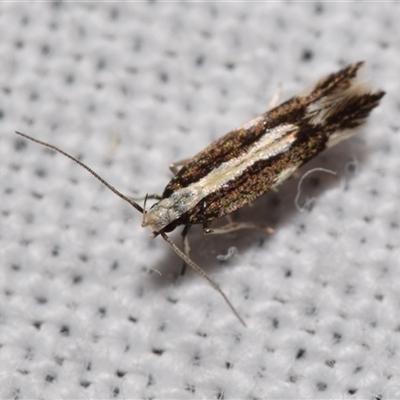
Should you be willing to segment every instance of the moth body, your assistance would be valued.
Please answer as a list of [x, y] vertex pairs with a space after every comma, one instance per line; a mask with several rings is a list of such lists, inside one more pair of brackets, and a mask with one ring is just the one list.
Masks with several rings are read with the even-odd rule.
[[162, 199], [145, 212], [143, 226], [150, 226], [154, 232], [169, 232], [179, 225], [208, 224], [250, 203], [270, 189], [277, 186], [290, 176], [294, 171], [325, 149], [333, 146], [350, 136], [358, 126], [362, 124], [371, 111], [379, 102], [385, 92], [372, 90], [359, 79], [358, 74], [363, 62], [349, 66], [336, 73], [327, 76], [318, 82], [306, 92], [289, 100], [234, 130], [214, 142], [187, 162], [178, 172], [165, 188]]
[[[112, 186], [84, 163], [57, 147], [18, 132], [19, 135], [60, 153], [74, 161], [85, 169], [115, 194], [130, 204], [143, 215], [142, 227], [151, 227], [154, 237], [160, 235], [183, 260], [207, 280], [215, 290], [219, 292], [240, 322], [246, 325], [221, 288], [195, 263], [189, 258], [189, 248], [186, 236], [191, 224], [202, 224], [206, 227], [214, 220], [223, 217], [253, 201], [270, 189], [280, 184], [305, 163], [327, 148], [331, 147], [350, 136], [357, 127], [362, 124], [384, 95], [383, 91], [370, 89], [358, 79], [357, 75], [363, 63], [359, 62], [351, 65], [322, 79], [306, 92], [289, 100], [232, 131], [211, 144], [183, 165], [166, 187], [160, 200], [147, 210]], [[166, 233], [171, 231], [183, 224], [184, 252], [173, 242]], [[241, 227], [250, 226], [243, 223]]]

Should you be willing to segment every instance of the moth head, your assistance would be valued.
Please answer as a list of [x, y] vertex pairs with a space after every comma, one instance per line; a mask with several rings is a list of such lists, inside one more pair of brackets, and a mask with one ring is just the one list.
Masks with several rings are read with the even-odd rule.
[[171, 201], [167, 198], [168, 199], [163, 199], [153, 205], [148, 211], [144, 208], [143, 214], [142, 227], [150, 226], [154, 232], [158, 233], [162, 230], [173, 221], [177, 218], [171, 206]]

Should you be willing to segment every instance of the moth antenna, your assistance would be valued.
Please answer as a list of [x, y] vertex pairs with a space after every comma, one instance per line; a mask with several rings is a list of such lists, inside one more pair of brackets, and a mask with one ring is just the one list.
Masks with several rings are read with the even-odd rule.
[[[120, 192], [89, 167], [80, 160], [57, 147], [48, 143], [41, 141], [21, 132], [15, 131], [15, 133], [33, 142], [41, 145], [59, 153], [70, 159], [85, 169], [106, 187], [119, 197], [127, 202], [144, 215], [145, 215], [144, 209], [138, 204], [131, 199]], [[182, 252], [169, 237], [166, 233], [161, 231], [159, 232], [153, 232], [155, 238], [159, 233], [181, 259], [191, 267], [199, 274], [206, 279], [215, 290], [221, 294], [227, 304], [234, 314], [242, 324], [242, 325], [246, 327], [245, 323], [220, 287], [209, 277], [203, 269], [202, 269]], [[146, 203], [148, 195], [146, 195], [145, 202]]]
[[63, 155], [78, 164], [85, 169], [91, 174], [99, 181], [111, 191], [119, 197], [126, 201], [141, 213], [143, 214], [143, 208], [138, 204], [120, 192], [105, 180], [89, 167], [81, 161], [57, 147], [48, 143], [41, 141], [23, 133], [15, 131], [15, 133], [23, 137], [43, 146], [51, 149]]
[[225, 293], [222, 290], [217, 283], [216, 283], [208, 276], [206, 272], [188, 257], [186, 255], [183, 251], [179, 249], [176, 245], [169, 237], [165, 232], [161, 231], [159, 233], [162, 237], [171, 247], [182, 260], [192, 268], [200, 275], [205, 278], [216, 291], [219, 292], [233, 313], [245, 328], [247, 326], [243, 319], [242, 319], [237, 311], [229, 300]]

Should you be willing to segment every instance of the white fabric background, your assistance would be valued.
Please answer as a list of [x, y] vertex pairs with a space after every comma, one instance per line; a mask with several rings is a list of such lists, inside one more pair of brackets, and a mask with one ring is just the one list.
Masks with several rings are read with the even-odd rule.
[[[0, 92], [0, 397], [17, 399], [178, 398], [258, 399], [263, 398], [400, 398], [400, 238], [399, 195], [400, 13], [398, 3], [169, 3], [163, 2], [119, 3], [0, 3]], [[304, 180], [299, 202], [302, 207], [312, 197], [312, 206], [299, 211], [295, 205], [299, 175], [239, 214], [238, 219], [263, 221], [276, 229], [273, 235], [247, 231], [220, 237], [203, 237], [199, 227], [190, 236], [194, 259], [222, 286], [249, 326], [242, 327], [207, 282], [191, 271], [179, 278], [181, 261], [161, 239], [150, 240], [150, 231], [141, 228], [141, 215], [111, 193], [73, 162], [13, 135], [17, 129], [54, 144], [79, 157], [124, 193], [134, 196], [161, 192], [171, 176], [168, 164], [189, 157], [231, 129], [265, 111], [277, 86], [282, 83], [282, 101], [324, 75], [358, 60], [367, 60], [370, 79], [388, 93], [357, 136], [318, 157], [300, 173], [320, 167], [336, 171], [336, 177], [316, 171]], [[216, 259], [233, 245], [239, 253], [224, 263]], [[171, 236], [180, 245], [179, 231]]]

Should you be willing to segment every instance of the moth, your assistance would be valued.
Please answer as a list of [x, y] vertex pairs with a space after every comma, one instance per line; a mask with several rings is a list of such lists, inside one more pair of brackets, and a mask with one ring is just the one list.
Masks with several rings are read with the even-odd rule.
[[[153, 238], [161, 236], [183, 260], [188, 265], [205, 278], [222, 296], [227, 304], [241, 323], [245, 323], [218, 284], [207, 275], [204, 270], [190, 259], [187, 234], [191, 225], [202, 224], [205, 233], [213, 233], [211, 223], [252, 202], [270, 189], [279, 185], [301, 166], [323, 151], [346, 139], [362, 124], [384, 95], [385, 91], [372, 89], [361, 80], [359, 76], [364, 63], [359, 61], [321, 79], [307, 90], [228, 133], [211, 144], [192, 158], [184, 161], [175, 175], [165, 188], [162, 196], [149, 196], [159, 200], [147, 210], [145, 197], [143, 208], [136, 201], [120, 192], [81, 161], [57, 147], [33, 138], [23, 133], [15, 132], [19, 135], [64, 155], [83, 167], [111, 191], [127, 202], [142, 214], [142, 227], [150, 227]], [[184, 252], [166, 234], [183, 225]], [[228, 231], [248, 227], [248, 224], [229, 224], [221, 230]]]

